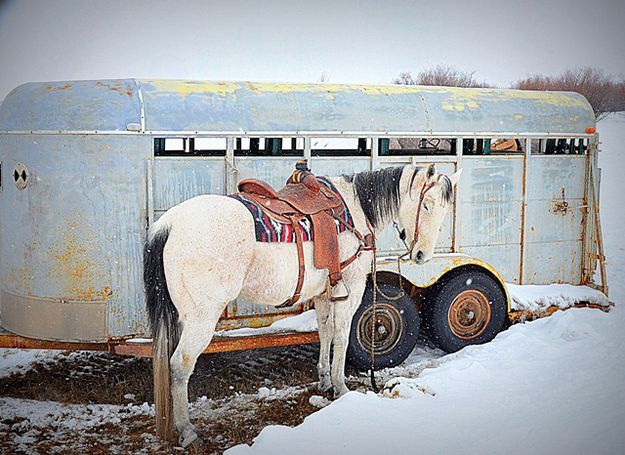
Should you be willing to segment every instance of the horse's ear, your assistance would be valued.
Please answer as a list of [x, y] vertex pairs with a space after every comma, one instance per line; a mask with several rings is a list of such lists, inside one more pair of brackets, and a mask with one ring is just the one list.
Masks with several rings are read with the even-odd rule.
[[463, 171], [463, 169], [459, 169], [459, 170], [455, 172], [455, 173], [449, 176], [449, 178], [452, 184], [452, 186], [456, 186]]
[[428, 166], [426, 175], [428, 179], [432, 178], [434, 176], [435, 172], [435, 167], [434, 163], [433, 163]]

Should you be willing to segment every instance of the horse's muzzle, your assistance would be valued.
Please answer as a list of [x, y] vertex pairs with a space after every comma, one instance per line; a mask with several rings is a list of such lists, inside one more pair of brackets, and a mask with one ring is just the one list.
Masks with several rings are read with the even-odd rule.
[[424, 251], [419, 250], [416, 254], [414, 259], [417, 264], [422, 264], [425, 262], [424, 258], [425, 256], [423, 252]]

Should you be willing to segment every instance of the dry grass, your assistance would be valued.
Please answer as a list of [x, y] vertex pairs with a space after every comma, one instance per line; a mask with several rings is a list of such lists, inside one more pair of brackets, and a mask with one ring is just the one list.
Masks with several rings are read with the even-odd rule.
[[[24, 374], [14, 374], [0, 379], [0, 396], [39, 400], [49, 400], [65, 403], [88, 404], [94, 403], [123, 405], [129, 402], [123, 395], [135, 394], [134, 402], [152, 402], [153, 391], [151, 359], [131, 358], [113, 355], [84, 353], [84, 355], [73, 355], [49, 364], [36, 364]], [[263, 386], [278, 388], [306, 384], [316, 381], [316, 358], [318, 354], [318, 346], [298, 346], [285, 348], [272, 348], [260, 350], [206, 355], [200, 357], [189, 385], [189, 397], [191, 402], [201, 396], [217, 399], [238, 393], [253, 393]]]
[[0, 379], [0, 396], [39, 400], [49, 400], [63, 403], [88, 404], [97, 403], [124, 404], [129, 401], [123, 397], [128, 393], [135, 393], [137, 402], [151, 401], [152, 392], [151, 363], [149, 359], [132, 359], [112, 355], [90, 354], [86, 356], [61, 358], [58, 362], [37, 364], [24, 374], [14, 374]]
[[318, 392], [313, 389], [308, 389], [281, 399], [267, 401], [261, 400], [251, 403], [251, 408], [244, 412], [234, 409], [218, 413], [218, 419], [206, 418], [196, 419], [195, 424], [204, 442], [201, 453], [220, 453], [230, 447], [240, 444], [250, 444], [263, 428], [269, 425], [277, 425], [296, 426], [303, 422], [304, 418], [318, 409], [309, 404], [309, 398]]

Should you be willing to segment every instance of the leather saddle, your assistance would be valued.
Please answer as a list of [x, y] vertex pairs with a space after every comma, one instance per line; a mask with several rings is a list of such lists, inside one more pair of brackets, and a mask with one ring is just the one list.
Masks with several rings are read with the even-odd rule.
[[[338, 236], [335, 217], [341, 214], [345, 208], [340, 196], [321, 183], [317, 179], [305, 166], [298, 163], [299, 166], [289, 178], [285, 187], [278, 192], [266, 182], [254, 179], [248, 179], [241, 181], [238, 185], [238, 191], [246, 197], [255, 201], [265, 212], [269, 216], [278, 222], [291, 224], [294, 230], [298, 252], [299, 274], [295, 293], [292, 298], [283, 303], [279, 307], [289, 306], [294, 304], [299, 300], [304, 278], [305, 266], [303, 251], [303, 233], [299, 222], [306, 217], [310, 219], [313, 231], [314, 245], [314, 263], [316, 268], [323, 269], [328, 269], [330, 285], [335, 286], [342, 278], [342, 266], [339, 255]], [[338, 297], [331, 297], [333, 301], [347, 299], [348, 295]]]

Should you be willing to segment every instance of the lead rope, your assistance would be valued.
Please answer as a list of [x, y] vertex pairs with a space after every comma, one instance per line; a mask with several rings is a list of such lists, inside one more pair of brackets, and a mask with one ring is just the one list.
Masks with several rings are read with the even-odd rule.
[[418, 238], [418, 232], [419, 216], [422, 202], [426, 192], [434, 186], [434, 182], [427, 184], [427, 181], [420, 192], [419, 203], [415, 219], [415, 234], [409, 247], [406, 243], [405, 238], [400, 231], [396, 222], [393, 222], [394, 226], [407, 249], [405, 253], [397, 257], [398, 281], [399, 291], [396, 296], [388, 296], [377, 286], [377, 248], [374, 252], [374, 255], [371, 267], [372, 283], [373, 289], [372, 306], [371, 343], [370, 352], [370, 380], [372, 389], [376, 395], [379, 391], [375, 379], [374, 369], [375, 363], [375, 350], [376, 318], [376, 313], [377, 295], [378, 293], [387, 300], [396, 301], [403, 297], [406, 294], [403, 288], [401, 268], [401, 260], [405, 257], [410, 255]]
[[377, 324], [376, 308], [377, 302], [377, 295], [379, 292], [381, 296], [390, 301], [396, 301], [403, 297], [405, 294], [403, 287], [401, 275], [401, 259], [406, 255], [399, 256], [397, 259], [398, 275], [399, 293], [395, 296], [388, 296], [377, 286], [377, 250], [374, 250], [374, 256], [371, 265], [372, 287], [373, 294], [372, 297], [372, 317], [371, 332], [370, 355], [370, 380], [372, 389], [376, 395], [379, 391], [375, 379], [374, 369], [375, 365], [375, 339]]
[[374, 369], [375, 371], [375, 349], [374, 345], [375, 343], [376, 321], [376, 308], [378, 287], [377, 286], [377, 269], [376, 265], [377, 257], [377, 253], [375, 250], [371, 266], [372, 282], [373, 285], [372, 308], [371, 341], [370, 346], [370, 380], [372, 389], [376, 394], [380, 391], [376, 383]]
[[386, 295], [377, 284], [377, 248], [374, 252], [374, 257], [371, 265], [372, 287], [373, 294], [372, 299], [372, 316], [371, 333], [370, 356], [370, 381], [372, 390], [377, 394], [379, 389], [376, 383], [374, 369], [375, 371], [375, 338], [377, 321], [376, 316], [377, 295], [378, 293], [384, 298], [391, 301], [396, 301], [404, 297], [405, 293], [403, 287], [401, 267], [401, 259], [410, 254], [410, 249], [406, 243], [398, 227], [396, 222], [392, 222], [406, 248], [406, 252], [397, 257], [397, 270], [399, 291], [397, 295], [393, 296]]

